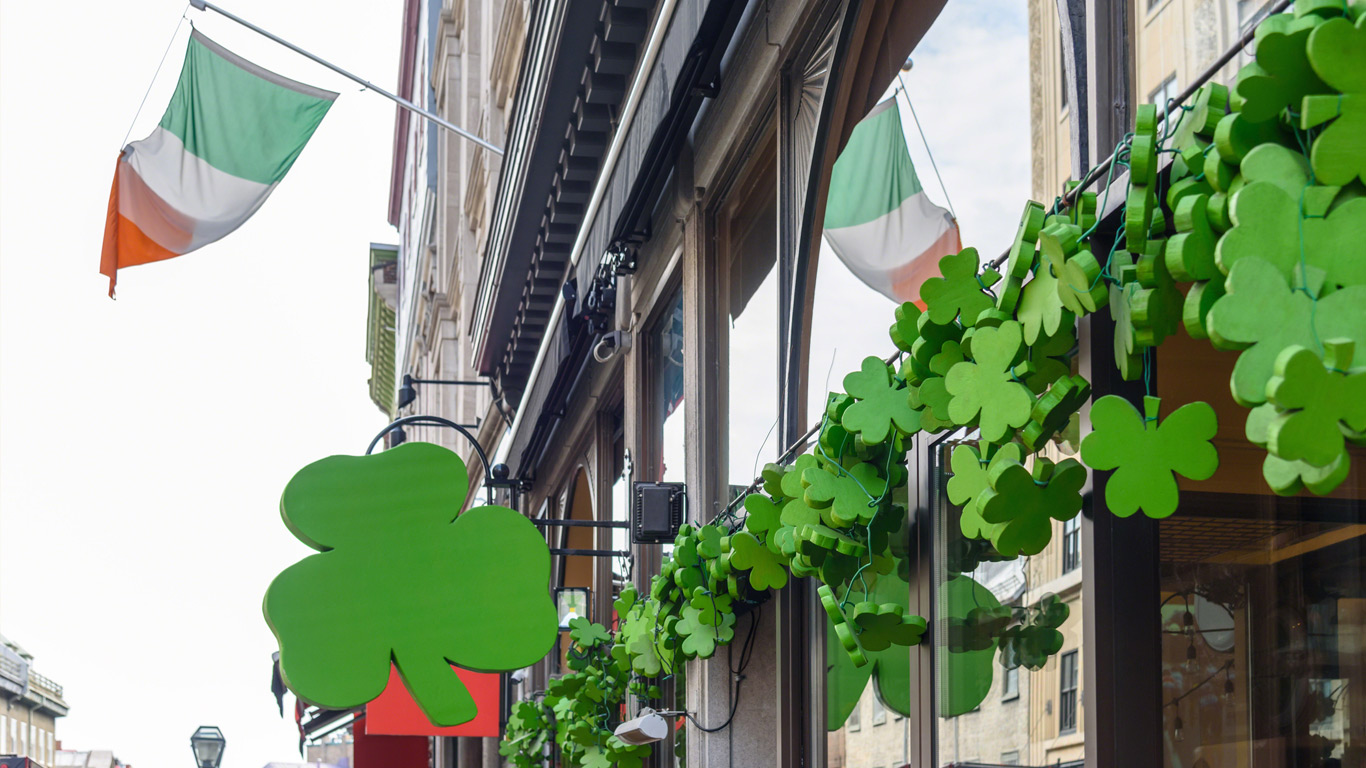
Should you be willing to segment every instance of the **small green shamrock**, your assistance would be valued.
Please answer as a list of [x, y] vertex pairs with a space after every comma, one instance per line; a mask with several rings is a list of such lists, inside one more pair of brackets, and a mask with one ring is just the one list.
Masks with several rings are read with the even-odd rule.
[[612, 639], [611, 635], [606, 628], [599, 624], [594, 623], [583, 617], [577, 617], [569, 621], [570, 631], [570, 638], [581, 647], [587, 649], [600, 644], [610, 643]]
[[1001, 292], [996, 304], [998, 309], [1008, 313], [1015, 311], [1025, 279], [1030, 273], [1036, 260], [1036, 243], [1038, 235], [1044, 224], [1046, 213], [1042, 205], [1033, 201], [1027, 201], [1013, 242], [1009, 250], [1006, 264], [1005, 281], [1001, 286]]
[[911, 358], [918, 368], [917, 376], [928, 375], [930, 361], [941, 352], [946, 343], [960, 341], [965, 329], [952, 320], [946, 324], [940, 324], [933, 322], [929, 313], [921, 314], [917, 324], [919, 336], [912, 345]]
[[1229, 93], [1227, 87], [1219, 83], [1207, 83], [1197, 91], [1190, 104], [1190, 108], [1181, 119], [1170, 140], [1170, 145], [1179, 150], [1194, 147], [1202, 148], [1212, 141], [1218, 123], [1228, 111]]
[[1090, 383], [1078, 374], [1058, 380], [1034, 405], [1030, 414], [1030, 420], [1021, 432], [1021, 441], [1032, 451], [1038, 451], [1060, 431], [1066, 427], [1069, 420], [1090, 398], [1091, 390]]
[[860, 371], [848, 374], [843, 380], [844, 388], [858, 401], [845, 408], [841, 420], [842, 426], [849, 431], [858, 433], [866, 445], [880, 444], [886, 441], [894, 429], [904, 435], [914, 434], [920, 427], [920, 415], [908, 405], [907, 390], [893, 379], [886, 363], [876, 356], [868, 356], [863, 362]]
[[784, 559], [759, 542], [754, 536], [746, 533], [733, 534], [731, 540], [732, 552], [731, 563], [734, 568], [749, 572], [750, 583], [756, 590], [780, 589], [787, 584], [788, 575]]
[[1091, 409], [1093, 431], [1082, 440], [1081, 456], [1088, 466], [1098, 470], [1117, 470], [1106, 484], [1106, 504], [1117, 517], [1128, 517], [1140, 509], [1149, 517], [1157, 519], [1168, 517], [1176, 511], [1180, 495], [1174, 473], [1193, 480], [1205, 480], [1213, 475], [1218, 466], [1218, 455], [1211, 441], [1218, 430], [1214, 408], [1205, 402], [1192, 402], [1177, 408], [1158, 424], [1159, 397], [1144, 397], [1144, 415], [1123, 397], [1109, 395], [1096, 400]]
[[942, 277], [932, 277], [926, 280], [921, 289], [921, 297], [927, 305], [927, 314], [932, 322], [941, 326], [951, 324], [956, 317], [961, 317], [962, 326], [969, 327], [975, 324], [977, 316], [983, 311], [994, 306], [994, 300], [983, 290], [995, 284], [1000, 278], [999, 274], [988, 268], [979, 276], [979, 256], [975, 248], [966, 248], [959, 253], [946, 256], [940, 260], [939, 266]]
[[1136, 380], [1143, 371], [1143, 354], [1137, 343], [1137, 331], [1133, 323], [1131, 308], [1131, 300], [1141, 288], [1136, 277], [1136, 268], [1130, 255], [1124, 251], [1117, 251], [1111, 258], [1112, 268], [1118, 276], [1118, 282], [1109, 287], [1111, 312], [1114, 325], [1114, 352], [1116, 366], [1123, 379], [1129, 381]]
[[1021, 365], [1028, 366], [1022, 371], [1018, 365], [1015, 373], [1035, 395], [1040, 394], [1056, 381], [1070, 372], [1070, 361], [1066, 358], [1076, 345], [1075, 327], [1070, 313], [1066, 313], [1066, 323], [1053, 335], [1038, 338], [1029, 348], [1026, 361]]
[[682, 617], [675, 627], [676, 633], [683, 638], [679, 648], [683, 653], [691, 657], [706, 659], [713, 655], [718, 644], [724, 645], [730, 642], [734, 633], [735, 613], [727, 613], [717, 616], [718, 621], [712, 623], [701, 621], [702, 610], [689, 604], [683, 608]]
[[768, 496], [760, 493], [748, 494], [744, 501], [743, 505], [748, 514], [744, 523], [745, 529], [755, 535], [767, 538], [768, 532], [779, 526], [782, 507]]
[[[1275, 361], [1282, 349], [1294, 345], [1317, 348], [1320, 339], [1347, 338], [1358, 344], [1366, 344], [1366, 286], [1351, 286], [1337, 290], [1315, 302], [1304, 290], [1292, 290], [1274, 265], [1260, 258], [1244, 258], [1234, 265], [1226, 281], [1227, 294], [1214, 303], [1206, 319], [1212, 345], [1220, 349], [1243, 349], [1234, 367], [1231, 388], [1235, 400], [1248, 408], [1265, 401], [1267, 383], [1274, 373]], [[1316, 272], [1311, 266], [1305, 272], [1312, 279]]]
[[1308, 37], [1308, 58], [1315, 73], [1340, 94], [1305, 96], [1300, 127], [1307, 130], [1327, 122], [1333, 121], [1313, 142], [1311, 161], [1320, 184], [1344, 185], [1356, 178], [1366, 179], [1366, 148], [1362, 147], [1361, 137], [1366, 134], [1366, 47], [1366, 24], [1359, 17], [1355, 26], [1346, 18], [1340, 17], [1323, 22]]
[[803, 454], [798, 457], [781, 482], [782, 494], [788, 498], [803, 498], [805, 491], [805, 484], [803, 478], [806, 471], [810, 469], [818, 469], [822, 471], [828, 471], [814, 454]]
[[869, 660], [858, 641], [856, 631], [852, 628], [848, 619], [843, 612], [832, 588], [825, 583], [816, 588], [819, 599], [830, 620], [839, 645], [844, 650], [855, 667], [862, 667], [867, 665]]
[[1167, 269], [1173, 277], [1182, 281], [1209, 280], [1218, 273], [1214, 257], [1216, 239], [1210, 226], [1207, 214], [1209, 195], [1195, 194], [1182, 198], [1174, 212], [1175, 223], [1178, 234], [1167, 240], [1164, 261]]
[[689, 602], [690, 606], [698, 610], [698, 621], [710, 625], [717, 625], [721, 622], [724, 615], [732, 610], [732, 598], [728, 595], [697, 594]]
[[905, 615], [902, 606], [894, 603], [880, 604], [869, 602], [862, 602], [854, 606], [852, 621], [858, 629], [858, 641], [865, 651], [874, 652], [885, 650], [893, 645], [908, 647], [919, 643], [927, 627], [927, 622], [923, 617]]
[[[300, 699], [327, 708], [348, 709], [368, 702], [384, 692], [394, 665], [424, 715], [435, 725], [450, 726], [470, 721], [478, 714], [475, 702], [450, 665], [491, 672], [516, 670], [542, 659], [556, 641], [558, 618], [549, 594], [550, 558], [543, 535], [521, 513], [499, 506], [479, 506], [460, 512], [469, 486], [464, 462], [454, 452], [430, 443], [413, 442], [370, 456], [335, 456], [312, 463], [293, 476], [279, 503], [282, 517], [293, 535], [318, 552], [285, 569], [270, 584], [264, 600], [264, 615], [280, 646], [280, 667], [285, 682]], [[345, 634], [334, 631], [342, 623], [350, 628]]]
[[722, 541], [725, 533], [718, 525], [709, 524], [699, 528], [697, 540], [697, 552], [699, 557], [710, 560], [720, 557], [724, 551]]
[[1350, 372], [1355, 344], [1349, 340], [1325, 340], [1326, 359], [1321, 361], [1316, 353], [1302, 346], [1292, 345], [1281, 352], [1276, 361], [1274, 374], [1267, 383], [1267, 398], [1283, 411], [1267, 428], [1267, 446], [1272, 454], [1289, 461], [1303, 461], [1312, 466], [1324, 467], [1333, 463], [1345, 450], [1344, 429], [1359, 433], [1366, 429], [1366, 372]]
[[1041, 263], [1034, 276], [1024, 287], [1016, 314], [1023, 326], [1025, 343], [1034, 345], [1041, 336], [1046, 337], [1054, 336], [1065, 324], [1070, 325], [1074, 316], [1066, 310], [1058, 290], [1058, 281], [1049, 263]]
[[889, 327], [889, 335], [894, 345], [903, 352], [911, 353], [913, 344], [919, 337], [918, 321], [922, 313], [921, 309], [914, 303], [907, 301], [898, 306], [894, 312], [895, 322]]
[[[989, 539], [1003, 526], [986, 523], [981, 517], [978, 501], [982, 493], [990, 487], [989, 470], [992, 464], [998, 465], [1008, 461], [1024, 463], [1024, 450], [1020, 444], [1011, 442], [996, 448], [992, 454], [992, 443], [983, 443], [981, 449], [967, 444], [957, 446], [951, 455], [950, 464], [953, 473], [947, 484], [947, 495], [952, 503], [961, 507], [960, 528], [965, 537], [976, 539]], [[989, 456], [985, 459], [982, 454], [985, 449]]]
[[975, 361], [961, 363], [953, 367], [945, 378], [946, 389], [952, 397], [948, 409], [950, 416], [956, 424], [967, 425], [980, 416], [981, 437], [992, 442], [1002, 442], [1010, 431], [1027, 423], [1034, 399], [1029, 389], [1022, 383], [1012, 378], [1012, 369], [1022, 356], [1022, 328], [1017, 322], [1009, 321], [996, 328], [981, 328], [976, 330], [972, 344]]
[[1275, 14], [1262, 21], [1255, 31], [1255, 48], [1256, 60], [1239, 71], [1234, 91], [1242, 102], [1240, 113], [1251, 122], [1264, 122], [1277, 118], [1286, 107], [1299, 107], [1303, 96], [1328, 92], [1328, 88], [1312, 69], [1307, 54], [1308, 40], [1311, 33], [1323, 20], [1317, 16], [1295, 17], [1289, 14]]
[[1001, 555], [1012, 557], [1020, 554], [1033, 555], [1042, 551], [1051, 539], [1052, 529], [1050, 519], [1064, 521], [1075, 517], [1081, 508], [1082, 500], [1079, 492], [1086, 480], [1086, 468], [1071, 458], [1055, 464], [1047, 459], [1036, 457], [1033, 474], [1020, 463], [1006, 462], [989, 470], [991, 485], [979, 498], [980, 515], [988, 523], [1005, 524], [992, 539], [993, 546]]
[[868, 463], [859, 463], [838, 476], [817, 468], [808, 469], [803, 475], [803, 481], [806, 486], [804, 498], [807, 505], [817, 509], [829, 509], [832, 521], [842, 527], [861, 522], [866, 525], [873, 517], [887, 489], [887, 481], [879, 475], [876, 467]]
[[[1346, 478], [1350, 472], [1350, 456], [1345, 450], [1335, 461], [1324, 467], [1314, 467], [1302, 461], [1290, 461], [1268, 453], [1263, 464], [1263, 475], [1269, 487], [1280, 496], [1293, 495], [1305, 489], [1316, 495], [1326, 495], [1336, 489]], [[1250, 410], [1246, 423], [1246, 434], [1250, 442], [1266, 448], [1269, 439], [1268, 434], [1269, 426], [1279, 413], [1274, 403], [1266, 403]]]

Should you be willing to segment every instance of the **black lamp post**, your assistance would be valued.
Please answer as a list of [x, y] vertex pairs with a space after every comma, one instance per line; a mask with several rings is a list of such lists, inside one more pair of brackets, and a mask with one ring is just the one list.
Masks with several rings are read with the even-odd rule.
[[201, 726], [192, 734], [191, 744], [198, 768], [219, 768], [225, 747], [225, 739], [221, 730], [216, 726]]

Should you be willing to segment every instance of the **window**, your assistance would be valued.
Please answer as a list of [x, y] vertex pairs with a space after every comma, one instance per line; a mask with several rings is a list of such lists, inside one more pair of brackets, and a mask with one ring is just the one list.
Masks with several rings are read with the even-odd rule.
[[1178, 95], [1179, 91], [1177, 84], [1176, 74], [1172, 73], [1157, 86], [1149, 95], [1149, 102], [1154, 104], [1160, 108], [1165, 108], [1171, 99]]
[[1003, 700], [1014, 700], [1019, 698], [1019, 667], [1006, 670], [1003, 676], [1002, 697]]
[[685, 482], [685, 410], [683, 382], [684, 358], [684, 324], [682, 295], [680, 290], [666, 305], [665, 311], [650, 335], [653, 344], [655, 386], [654, 409], [655, 438], [659, 441], [656, 455], [658, 462], [653, 473], [655, 480]]
[[1060, 108], [1067, 109], [1069, 102], [1069, 95], [1066, 45], [1066, 41], [1065, 37], [1060, 35], [1059, 42], [1060, 100]]
[[1059, 734], [1075, 732], [1077, 728], [1078, 668], [1078, 651], [1070, 651], [1062, 655], [1059, 660], [1060, 676], [1059, 719]]
[[1062, 549], [1062, 573], [1068, 573], [1080, 567], [1080, 515], [1064, 522], [1063, 526]]
[[887, 723], [887, 710], [877, 695], [871, 697], [872, 705], [872, 723], [875, 727]]
[[855, 732], [861, 730], [861, 701], [853, 708], [845, 722], [846, 731]]
[[1001, 765], [1012, 766], [1019, 765], [1019, 753], [1018, 750], [1015, 751], [1002, 752], [1000, 760]]

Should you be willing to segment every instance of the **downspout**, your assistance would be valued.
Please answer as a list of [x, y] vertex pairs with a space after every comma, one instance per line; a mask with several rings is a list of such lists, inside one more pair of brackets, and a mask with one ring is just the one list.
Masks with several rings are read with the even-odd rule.
[[[641, 102], [647, 82], [657, 59], [676, 8], [677, 0], [664, 0], [651, 31], [646, 49], [631, 84], [624, 107], [621, 121], [613, 135], [608, 151], [570, 254], [566, 274], [572, 274], [581, 256], [597, 213]], [[493, 463], [506, 463], [514, 437], [518, 432], [527, 408], [524, 397], [516, 411], [511, 425], [500, 442]], [[540, 345], [527, 381], [528, 392], [539, 375], [550, 346], [548, 334]], [[563, 292], [558, 292], [547, 327], [548, 332], [555, 327], [565, 311]]]

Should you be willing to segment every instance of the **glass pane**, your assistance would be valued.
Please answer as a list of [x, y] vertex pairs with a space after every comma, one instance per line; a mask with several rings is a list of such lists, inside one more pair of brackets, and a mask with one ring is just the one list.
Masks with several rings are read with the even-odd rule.
[[684, 364], [683, 306], [681, 291], [672, 302], [672, 309], [667, 311], [653, 334], [656, 346], [655, 375], [656, 386], [655, 401], [655, 424], [659, 425], [659, 464], [654, 477], [667, 482], [682, 482], [686, 481], [685, 468], [686, 446], [683, 378]]
[[[1082, 673], [1082, 571], [1075, 551], [1078, 529], [1073, 521], [1053, 521], [1050, 544], [1033, 557], [1006, 558], [995, 552], [988, 541], [964, 535], [963, 508], [948, 503], [947, 492], [953, 451], [979, 447], [975, 434], [959, 434], [942, 441], [934, 451], [938, 464], [934, 521], [936, 602], [933, 626], [937, 687], [935, 700], [938, 728], [938, 765], [969, 763], [1043, 766], [1079, 764], [1084, 752]], [[1060, 461], [1062, 452], [1050, 446], [1044, 457]]]
[[[729, 344], [729, 407], [727, 436], [728, 444], [728, 481], [731, 487], [731, 498], [747, 487], [765, 463], [778, 455], [784, 446], [780, 446], [776, 429], [778, 414], [777, 372], [778, 368], [778, 283], [774, 250], [765, 254], [757, 253], [752, 256], [767, 262], [766, 274], [738, 315], [730, 315]], [[767, 222], [770, 229], [776, 223], [771, 219]]]
[[1187, 508], [1161, 525], [1161, 605], [1164, 766], [1328, 768], [1366, 764], [1366, 531], [1359, 514], [1336, 503], [1304, 499], [1294, 503], [1247, 503], [1230, 494], [1220, 503]]

